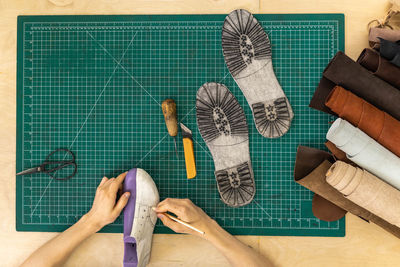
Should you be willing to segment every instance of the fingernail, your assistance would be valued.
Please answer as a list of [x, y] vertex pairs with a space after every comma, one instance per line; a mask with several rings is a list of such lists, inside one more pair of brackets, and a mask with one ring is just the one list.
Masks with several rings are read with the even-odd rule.
[[127, 192], [123, 195], [127, 198], [129, 198], [130, 194], [131, 193]]
[[156, 211], [156, 207], [153, 206], [150, 208], [154, 211]]

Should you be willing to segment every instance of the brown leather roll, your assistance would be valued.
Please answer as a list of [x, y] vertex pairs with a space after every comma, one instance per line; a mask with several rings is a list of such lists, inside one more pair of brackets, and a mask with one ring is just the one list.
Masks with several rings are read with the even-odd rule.
[[400, 90], [377, 77], [347, 56], [343, 52], [339, 51], [329, 63], [323, 72], [323, 76], [310, 102], [309, 106], [318, 110], [331, 113], [328, 108], [324, 105], [325, 100], [333, 89], [333, 85], [338, 85], [342, 86], [353, 93], [362, 98], [381, 110], [386, 112], [400, 121], [400, 110], [399, 106], [400, 100]]
[[299, 146], [297, 151], [294, 175], [295, 181], [305, 187], [341, 208], [365, 220], [373, 222], [387, 231], [400, 238], [400, 229], [352, 202], [344, 197], [341, 193], [331, 186], [326, 181], [326, 173], [331, 166], [332, 166], [333, 158], [329, 153], [317, 149], [301, 146]]
[[[299, 146], [298, 151], [298, 155], [300, 155], [296, 157], [295, 172], [294, 170], [295, 179], [301, 177], [299, 178], [309, 175], [312, 170], [326, 160], [333, 162], [335, 161], [333, 157], [328, 153], [323, 151], [317, 150], [312, 149], [307, 147]], [[339, 219], [343, 217], [347, 212], [343, 209], [330, 201], [319, 195], [313, 190], [307, 187], [309, 189], [315, 193], [312, 200], [312, 211], [315, 217], [325, 221], [334, 221]], [[318, 151], [318, 157], [313, 155]], [[298, 183], [302, 184], [301, 182]]]
[[380, 110], [358, 96], [340, 86], [335, 86], [333, 90], [328, 97], [324, 104], [340, 117], [346, 120], [361, 130], [396, 155], [400, 157], [400, 122], [395, 119], [387, 113]]
[[389, 83], [399, 89], [400, 89], [400, 68], [395, 65], [391, 63], [386, 59], [382, 57], [375, 51], [371, 49], [366, 48], [362, 52], [357, 60], [357, 62], [365, 68], [372, 72], [376, 76]]

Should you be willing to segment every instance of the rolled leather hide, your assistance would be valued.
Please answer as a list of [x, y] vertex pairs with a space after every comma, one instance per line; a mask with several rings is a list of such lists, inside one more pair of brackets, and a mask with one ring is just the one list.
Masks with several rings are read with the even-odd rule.
[[400, 189], [400, 158], [395, 155], [370, 137], [362, 131], [339, 117], [332, 125], [328, 131], [326, 138], [333, 143], [336, 147], [345, 152], [348, 158], [359, 166], [375, 175], [386, 182], [398, 189]]

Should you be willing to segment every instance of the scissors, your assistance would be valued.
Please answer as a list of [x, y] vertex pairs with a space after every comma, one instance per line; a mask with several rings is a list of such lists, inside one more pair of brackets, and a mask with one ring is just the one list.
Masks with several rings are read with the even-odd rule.
[[[53, 151], [47, 156], [45, 160], [40, 166], [28, 169], [18, 173], [15, 175], [24, 175], [38, 173], [45, 173], [47, 174], [52, 178], [56, 180], [67, 180], [71, 178], [76, 174], [77, 170], [77, 165], [75, 161], [75, 157], [73, 153], [68, 149], [62, 148], [60, 148]], [[72, 173], [72, 174], [62, 178], [58, 178], [53, 175], [53, 173], [55, 173], [60, 170], [71, 165], [72, 165], [74, 169]], [[70, 155], [70, 159], [64, 160], [56, 160], [54, 161], [50, 160], [53, 155], [58, 152], [65, 152], [69, 154]], [[56, 167], [48, 168], [52, 166], [51, 165], [55, 166]], [[66, 158], [67, 154], [63, 157]]]

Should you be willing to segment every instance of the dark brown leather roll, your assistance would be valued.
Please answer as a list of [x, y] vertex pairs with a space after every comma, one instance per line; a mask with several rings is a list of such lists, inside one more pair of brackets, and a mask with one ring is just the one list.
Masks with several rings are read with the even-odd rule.
[[326, 108], [325, 101], [326, 99], [336, 84], [333, 82], [324, 77], [322, 77], [316, 90], [315, 91], [310, 103], [309, 106], [310, 107], [323, 112], [328, 113], [332, 115], [336, 115], [335, 113], [331, 111], [327, 106]]
[[395, 65], [391, 63], [386, 59], [382, 57], [375, 51], [371, 49], [367, 48], [362, 51], [362, 52], [357, 60], [358, 63], [368, 70], [372, 72], [376, 76], [389, 83], [399, 89], [400, 89], [400, 68]]
[[299, 146], [297, 151], [294, 175], [295, 181], [305, 187], [341, 208], [363, 219], [374, 223], [396, 236], [400, 239], [400, 229], [352, 202], [344, 197], [341, 193], [331, 186], [326, 181], [326, 173], [331, 166], [334, 159], [329, 153], [317, 149], [301, 146]]
[[[400, 157], [400, 122], [385, 112], [378, 109], [366, 101], [347, 90], [339, 86], [335, 86], [335, 87], [326, 100], [325, 105], [340, 117], [346, 120], [364, 132], [396, 155]], [[400, 101], [399, 103], [399, 109], [400, 107]]]
[[325, 100], [333, 89], [332, 84], [340, 85], [368, 102], [381, 110], [386, 112], [398, 120], [400, 120], [400, 110], [399, 106], [400, 100], [400, 91], [396, 88], [372, 74], [367, 70], [344, 54], [345, 53], [339, 51], [330, 62], [322, 74], [325, 79], [322, 79], [310, 103], [310, 107], [326, 112], [332, 113], [327, 107], [323, 108]]

